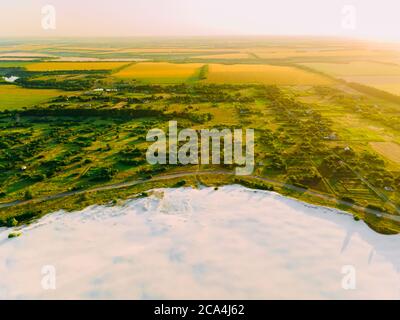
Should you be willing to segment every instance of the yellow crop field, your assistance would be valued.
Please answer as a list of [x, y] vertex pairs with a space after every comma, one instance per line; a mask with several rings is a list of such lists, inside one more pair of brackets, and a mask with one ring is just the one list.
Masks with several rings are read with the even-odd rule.
[[118, 68], [128, 64], [128, 62], [40, 62], [36, 63], [32, 63], [25, 68], [29, 71], [52, 71], [73, 70], [110, 70]]
[[377, 51], [357, 50], [321, 50], [317, 48], [304, 48], [296, 50], [276, 47], [278, 48], [267, 48], [269, 49], [261, 48], [250, 48], [248, 51], [255, 54], [259, 57], [263, 59], [272, 59], [308, 57], [317, 57], [315, 58], [332, 57], [376, 57], [382, 55], [382, 53]]
[[198, 77], [201, 68], [203, 64], [192, 63], [186, 64], [177, 64], [162, 62], [144, 62], [140, 63], [134, 64], [117, 72], [114, 76], [120, 78], [125, 78], [134, 79], [145, 82], [160, 83], [177, 83], [189, 81]]
[[208, 73], [207, 82], [216, 83], [257, 83], [283, 85], [326, 85], [331, 83], [331, 80], [319, 75], [292, 67], [267, 65], [232, 65], [210, 64]]
[[303, 65], [322, 72], [332, 75], [340, 77], [349, 76], [389, 76], [400, 75], [400, 66], [394, 64], [374, 62], [362, 61], [354, 61], [349, 63], [304, 63]]
[[376, 151], [388, 159], [394, 161], [392, 162], [400, 163], [400, 145], [397, 144], [393, 142], [371, 142], [370, 144], [375, 151]]
[[400, 77], [398, 77], [395, 83], [376, 84], [376, 83], [370, 85], [378, 89], [400, 96]]
[[320, 71], [333, 76], [350, 82], [354, 82], [366, 85], [398, 95], [400, 95], [400, 66], [395, 64], [363, 61], [354, 61], [356, 62], [344, 63], [305, 63], [304, 65], [315, 70]]

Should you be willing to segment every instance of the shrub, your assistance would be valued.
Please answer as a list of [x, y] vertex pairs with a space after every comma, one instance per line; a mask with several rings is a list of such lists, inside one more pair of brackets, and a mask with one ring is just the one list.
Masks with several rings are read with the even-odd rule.
[[349, 197], [344, 196], [339, 199], [350, 204], [355, 204], [355, 200]]
[[30, 190], [26, 190], [24, 194], [24, 199], [27, 200], [33, 199], [33, 195], [31, 191]]
[[14, 238], [21, 236], [22, 233], [20, 232], [13, 232], [9, 234], [8, 237], [9, 239]]
[[105, 181], [110, 180], [116, 175], [117, 171], [117, 170], [110, 167], [98, 167], [94, 168], [91, 168], [85, 173], [84, 177], [88, 178], [93, 181]]
[[181, 187], [185, 185], [186, 183], [186, 181], [184, 180], [180, 180], [182, 181], [178, 181], [174, 186], [175, 187]]
[[18, 225], [18, 220], [16, 218], [12, 217], [11, 217], [7, 219], [7, 227], [14, 227]]
[[369, 204], [366, 208], [370, 210], [381, 212], [385, 212], [385, 209], [375, 205]]

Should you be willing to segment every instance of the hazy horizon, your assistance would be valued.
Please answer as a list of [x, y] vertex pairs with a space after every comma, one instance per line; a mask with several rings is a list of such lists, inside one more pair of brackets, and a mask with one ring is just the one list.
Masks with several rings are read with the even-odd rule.
[[[124, 0], [114, 1], [106, 0], [98, 1], [90, 0], [83, 2], [72, 0], [67, 2], [59, 0], [46, 1], [42, 0], [31, 1], [21, 0], [17, 2], [6, 2], [1, 5], [0, 22], [0, 38], [68, 38], [153, 37], [230, 37], [253, 36], [318, 37], [352, 38], [365, 40], [400, 41], [399, 24], [397, 14], [400, 8], [400, 2], [393, 0], [386, 0], [378, 2], [372, 0], [356, 1], [333, 0], [326, 2], [315, 0], [294, 1], [290, 0], [273, 1], [267, 0], [249, 0], [245, 2], [237, 0], [202, 1], [188, 0]], [[43, 17], [42, 8], [47, 5], [52, 5], [55, 10], [55, 29], [43, 29], [42, 24]]]

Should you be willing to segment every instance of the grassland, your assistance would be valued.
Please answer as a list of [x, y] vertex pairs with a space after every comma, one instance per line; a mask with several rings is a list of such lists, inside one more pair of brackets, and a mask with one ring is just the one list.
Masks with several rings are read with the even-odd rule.
[[31, 107], [31, 106], [45, 102], [52, 98], [57, 96], [61, 93], [56, 90], [45, 90], [20, 88], [18, 86], [6, 84], [8, 85], [0, 85], [0, 111], [7, 110], [17, 110], [26, 107]]
[[331, 83], [331, 80], [318, 75], [292, 67], [267, 65], [232, 65], [210, 64], [207, 78], [207, 82], [212, 83], [228, 83], [232, 84], [249, 83], [257, 83], [271, 85], [271, 84], [280, 85], [325, 85]]
[[194, 81], [199, 79], [202, 64], [176, 64], [159, 62], [161, 63], [144, 62], [142, 63], [132, 64], [132, 65], [114, 74], [114, 77], [125, 79], [134, 79], [146, 83], [151, 83], [170, 84]]

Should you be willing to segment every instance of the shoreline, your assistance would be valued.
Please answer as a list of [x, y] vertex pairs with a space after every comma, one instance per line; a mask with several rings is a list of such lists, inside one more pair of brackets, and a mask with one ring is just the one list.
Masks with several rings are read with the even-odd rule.
[[[284, 197], [293, 199], [312, 206], [324, 207], [334, 210], [339, 210], [351, 214], [356, 221], [363, 220], [372, 229], [378, 233], [385, 234], [400, 234], [400, 217], [382, 212], [377, 211], [354, 204], [311, 190], [290, 185], [264, 177], [252, 176], [235, 176], [231, 171], [219, 170], [217, 171], [174, 172], [143, 180], [139, 179], [101, 186], [90, 189], [73, 191], [27, 200], [0, 204], [0, 212], [8, 213], [6, 219], [0, 220], [0, 227], [11, 227], [29, 224], [46, 215], [56, 211], [63, 210], [69, 212], [85, 208], [92, 205], [114, 204], [134, 198], [145, 197], [150, 190], [160, 188], [173, 188], [190, 186], [196, 188], [200, 185], [211, 187], [217, 187], [235, 184], [251, 189], [273, 191]], [[14, 225], [9, 225], [6, 220], [13, 217], [18, 222]], [[69, 201], [61, 201], [67, 199]]]

